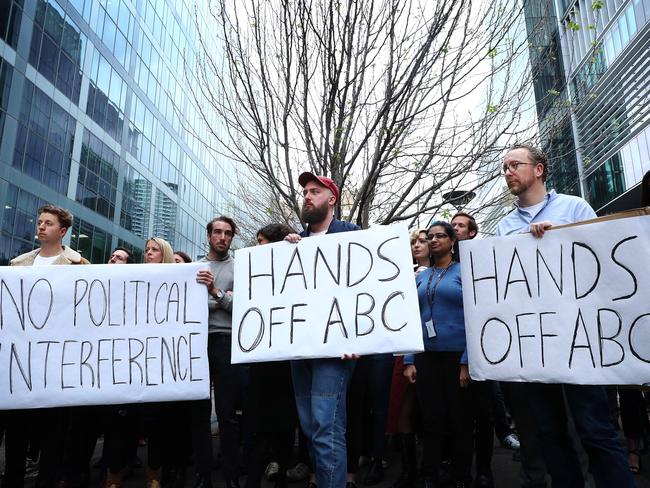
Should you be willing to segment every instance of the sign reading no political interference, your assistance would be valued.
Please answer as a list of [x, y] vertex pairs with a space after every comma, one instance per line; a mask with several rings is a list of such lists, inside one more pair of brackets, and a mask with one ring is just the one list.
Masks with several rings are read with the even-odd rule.
[[415, 352], [423, 350], [422, 332], [407, 228], [403, 225], [377, 227], [369, 230], [339, 233], [302, 239], [298, 244], [283, 242], [238, 250], [235, 254], [235, 276], [233, 317], [232, 362], [239, 363], [286, 359], [338, 357], [345, 353], [367, 354], [376, 353]]
[[89, 265], [10, 267], [0, 267], [0, 409], [36, 408], [75, 405], [112, 404], [209, 398], [209, 377], [207, 355], [207, 288], [195, 282], [196, 272], [206, 264]]
[[461, 255], [464, 307], [471, 378], [513, 381], [532, 381], [583, 384], [621, 384], [638, 385], [650, 383], [650, 216], [639, 216], [550, 230], [540, 240], [528, 234], [461, 242]]

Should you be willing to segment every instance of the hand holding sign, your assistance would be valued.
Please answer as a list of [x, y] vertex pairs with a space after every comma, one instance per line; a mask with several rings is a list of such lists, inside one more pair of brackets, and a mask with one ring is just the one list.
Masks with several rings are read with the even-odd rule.
[[540, 238], [544, 236], [545, 231], [552, 227], [552, 223], [549, 221], [543, 221], [541, 222], [533, 223], [530, 227], [530, 231], [534, 237]]

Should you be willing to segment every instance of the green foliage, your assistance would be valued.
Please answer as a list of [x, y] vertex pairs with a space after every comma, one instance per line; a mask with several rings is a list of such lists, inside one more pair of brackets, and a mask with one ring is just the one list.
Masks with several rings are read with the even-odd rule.
[[448, 220], [450, 219], [452, 215], [451, 211], [447, 208], [444, 208], [441, 213], [443, 221], [444, 220]]
[[560, 91], [553, 89], [549, 89], [547, 92], [549, 95], [558, 96], [560, 95]]
[[567, 24], [567, 29], [568, 29], [575, 32], [576, 31], [580, 30], [581, 26], [574, 21], [569, 21]]
[[498, 110], [498, 105], [492, 104], [488, 104], [486, 111], [488, 113], [493, 114], [497, 112]]
[[498, 53], [496, 48], [493, 48], [489, 50], [487, 54], [488, 57], [494, 59]]
[[592, 4], [592, 8], [594, 11], [598, 11], [604, 8], [604, 0], [595, 0]]

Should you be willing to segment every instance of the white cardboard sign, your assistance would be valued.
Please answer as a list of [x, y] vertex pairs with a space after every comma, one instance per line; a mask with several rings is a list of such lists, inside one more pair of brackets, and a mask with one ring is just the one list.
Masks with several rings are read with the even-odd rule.
[[414, 352], [423, 350], [422, 332], [407, 228], [403, 225], [377, 227], [369, 230], [338, 233], [302, 239], [298, 244], [282, 242], [238, 250], [235, 254], [235, 273], [232, 348], [232, 363], [239, 363], [289, 359], [339, 357], [345, 353], [367, 354], [378, 353]]
[[541, 239], [525, 234], [461, 242], [461, 255], [464, 307], [471, 378], [554, 383], [639, 385], [650, 383], [650, 215], [551, 230]]
[[37, 266], [0, 268], [0, 409], [35, 408], [80, 405], [113, 404], [209, 398], [209, 372], [207, 356], [207, 288], [195, 281], [197, 270], [206, 266], [198, 264], [160, 264]]

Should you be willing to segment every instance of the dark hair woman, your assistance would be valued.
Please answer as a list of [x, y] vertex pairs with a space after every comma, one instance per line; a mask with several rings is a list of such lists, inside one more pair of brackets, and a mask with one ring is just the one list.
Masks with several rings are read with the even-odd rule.
[[[276, 486], [283, 487], [287, 485], [286, 473], [293, 445], [297, 417], [289, 361], [258, 362], [250, 365], [250, 379], [248, 392], [246, 416], [249, 429], [253, 436], [253, 443], [249, 459], [246, 488], [259, 488], [270, 451], [279, 466], [275, 481]], [[257, 232], [257, 240], [259, 245], [282, 241], [286, 235], [296, 231], [284, 224], [269, 224]]]
[[444, 434], [449, 427], [453, 444], [452, 455], [452, 474], [457, 487], [469, 486], [472, 457], [472, 416], [470, 391], [467, 387], [470, 382], [467, 361], [460, 264], [454, 261], [452, 251], [456, 238], [453, 227], [448, 222], [436, 221], [427, 230], [427, 239], [431, 244], [432, 266], [418, 274], [416, 278], [425, 352], [405, 357], [404, 375], [415, 384], [421, 411], [424, 449], [421, 465], [425, 488], [436, 486], [436, 479], [441, 462]]
[[176, 263], [190, 263], [192, 262], [192, 258], [186, 253], [182, 251], [176, 250], [173, 256], [175, 264]]
[[279, 223], [275, 224], [269, 224], [263, 227], [258, 231], [257, 236], [257, 241], [259, 245], [264, 244], [282, 241], [287, 235], [296, 231], [287, 225]]

